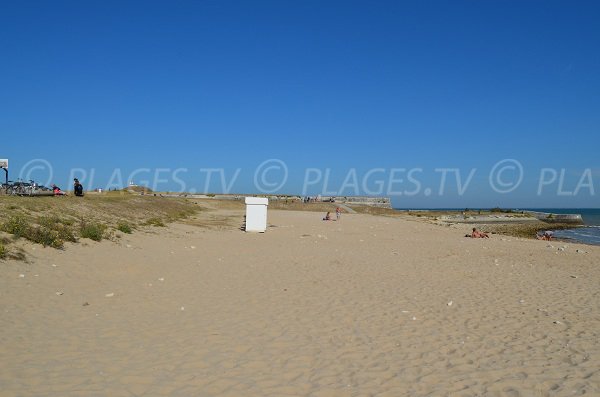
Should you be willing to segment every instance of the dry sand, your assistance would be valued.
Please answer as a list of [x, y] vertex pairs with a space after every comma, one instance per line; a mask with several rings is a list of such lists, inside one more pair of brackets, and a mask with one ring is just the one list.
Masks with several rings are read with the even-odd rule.
[[494, 236], [488, 240], [466, 239], [463, 231], [399, 218], [344, 214], [340, 222], [323, 222], [319, 213], [270, 211], [267, 234], [245, 234], [239, 230], [243, 212], [229, 209], [230, 226], [210, 228], [179, 224], [122, 237], [120, 241], [71, 245], [64, 251], [28, 245], [29, 262], [0, 262], [0, 396], [504, 396], [600, 396], [600, 248], [571, 244], [562, 252], [562, 244]]

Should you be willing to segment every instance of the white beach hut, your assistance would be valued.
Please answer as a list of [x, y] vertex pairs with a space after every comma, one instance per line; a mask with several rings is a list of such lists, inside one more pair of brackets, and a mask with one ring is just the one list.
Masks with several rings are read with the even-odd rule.
[[267, 223], [267, 214], [268, 200], [267, 198], [253, 197], [245, 197], [246, 211], [246, 223], [245, 232], [259, 232], [263, 233], [266, 231]]

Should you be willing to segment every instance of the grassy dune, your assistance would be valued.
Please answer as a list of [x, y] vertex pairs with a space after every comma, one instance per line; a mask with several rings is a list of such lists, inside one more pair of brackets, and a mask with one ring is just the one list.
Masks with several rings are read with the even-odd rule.
[[167, 223], [186, 218], [198, 211], [199, 207], [192, 202], [182, 199], [143, 196], [120, 192], [103, 194], [89, 194], [82, 198], [72, 196], [62, 197], [28, 197], [0, 196], [0, 229], [2, 234], [0, 241], [0, 257], [14, 257], [13, 242], [21, 238], [50, 247], [62, 248], [65, 242], [76, 242], [83, 237], [98, 241], [107, 238], [113, 238], [117, 235], [116, 231], [124, 233], [131, 233], [142, 227], [163, 226]]

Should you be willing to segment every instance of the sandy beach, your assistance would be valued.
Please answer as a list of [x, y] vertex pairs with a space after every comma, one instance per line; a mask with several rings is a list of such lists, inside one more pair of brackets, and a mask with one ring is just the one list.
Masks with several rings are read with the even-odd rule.
[[322, 213], [269, 210], [269, 230], [263, 234], [241, 233], [242, 211], [231, 209], [210, 214], [228, 221], [210, 226], [174, 223], [165, 228], [152, 228], [112, 241], [67, 244], [65, 251], [26, 244], [28, 262], [0, 261], [0, 396], [477, 396], [600, 396], [600, 247], [520, 239], [495, 235], [488, 239], [467, 239], [465, 230], [399, 218], [345, 213], [340, 222], [322, 222]]

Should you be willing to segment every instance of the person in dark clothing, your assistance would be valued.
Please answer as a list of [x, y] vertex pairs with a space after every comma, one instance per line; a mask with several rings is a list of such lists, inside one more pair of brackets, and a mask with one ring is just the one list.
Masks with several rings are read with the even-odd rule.
[[74, 192], [75, 196], [83, 197], [83, 187], [82, 185], [77, 178], [74, 178]]

